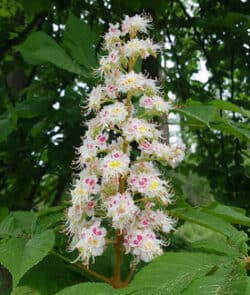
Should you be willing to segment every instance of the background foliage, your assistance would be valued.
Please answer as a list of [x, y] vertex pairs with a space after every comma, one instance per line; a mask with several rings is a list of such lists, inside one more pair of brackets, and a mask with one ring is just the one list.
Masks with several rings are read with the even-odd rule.
[[[212, 0], [202, 1], [126, 0], [88, 0], [36, 0], [2, 0], [0, 6], [0, 32], [1, 36], [0, 53], [0, 177], [0, 263], [0, 294], [85, 294], [143, 294], [194, 294], [198, 289], [200, 294], [250, 294], [250, 280], [247, 276], [248, 260], [248, 231], [250, 220], [247, 216], [250, 209], [249, 188], [250, 166], [249, 156], [250, 54], [250, 4], [246, 1], [222, 1]], [[85, 129], [79, 123], [87, 119], [80, 111], [79, 105], [83, 102], [87, 91], [94, 85], [93, 68], [97, 66], [97, 59], [101, 51], [101, 36], [107, 29], [108, 23], [119, 21], [125, 13], [131, 15], [143, 11], [150, 13], [154, 21], [153, 38], [164, 45], [161, 58], [142, 64], [142, 69], [154, 77], [158, 76], [163, 82], [166, 97], [176, 97], [177, 107], [168, 120], [161, 119], [169, 141], [180, 140], [187, 145], [187, 155], [184, 162], [173, 172], [161, 166], [166, 177], [170, 177], [178, 198], [171, 210], [179, 219], [179, 229], [171, 236], [172, 243], [165, 254], [140, 270], [128, 288], [117, 290], [101, 283], [93, 283], [93, 278], [68, 262], [72, 257], [65, 251], [66, 245], [65, 237], [60, 233], [71, 180], [71, 162], [74, 158], [74, 147], [78, 146]], [[94, 269], [107, 274], [111, 272], [112, 252], [108, 248], [106, 254], [95, 262]], [[206, 78], [202, 79], [201, 68], [206, 68]], [[124, 273], [128, 266], [124, 263]]]

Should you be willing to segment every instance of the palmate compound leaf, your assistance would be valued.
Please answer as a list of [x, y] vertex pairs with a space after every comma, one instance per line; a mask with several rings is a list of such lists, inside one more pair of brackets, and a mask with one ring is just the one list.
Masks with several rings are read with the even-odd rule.
[[13, 279], [13, 287], [16, 287], [19, 281], [24, 274], [32, 267], [42, 260], [48, 253], [52, 248], [54, 244], [54, 234], [52, 230], [48, 230], [40, 234], [35, 235], [31, 238], [27, 237], [14, 237], [9, 239], [5, 239], [1, 241], [0, 246], [0, 263], [4, 265], [8, 269], [12, 275]]
[[78, 295], [82, 294], [107, 295], [145, 295], [172, 295], [183, 294], [195, 280], [205, 278], [210, 275], [216, 275], [217, 271], [226, 277], [223, 279], [226, 280], [229, 273], [225, 271], [228, 265], [234, 265], [234, 260], [225, 256], [214, 255], [202, 253], [176, 252], [169, 252], [158, 258], [138, 272], [128, 287], [115, 290], [106, 284], [98, 283], [85, 283], [66, 288], [55, 294], [58, 295]]
[[21, 53], [25, 61], [32, 64], [37, 65], [49, 62], [60, 68], [61, 68], [70, 72], [84, 76], [88, 78], [89, 74], [85, 71], [76, 63], [70, 57], [61, 46], [56, 43], [52, 38], [43, 32], [32, 32], [25, 41], [16, 47], [16, 50]]
[[181, 252], [177, 253], [169, 252], [158, 258], [150, 264], [142, 269], [135, 277], [128, 288], [119, 291], [118, 295], [140, 295], [144, 294], [151, 295], [161, 295], [159, 294], [170, 295], [181, 294], [189, 285], [192, 282], [197, 279], [205, 276], [212, 271], [222, 268], [224, 264], [228, 264], [230, 259], [223, 256], [211, 255], [210, 254]]

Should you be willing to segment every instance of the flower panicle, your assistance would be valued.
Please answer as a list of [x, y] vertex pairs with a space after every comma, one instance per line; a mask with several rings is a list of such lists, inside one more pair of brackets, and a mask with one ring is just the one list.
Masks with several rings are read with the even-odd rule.
[[87, 97], [87, 101], [84, 107], [89, 115], [93, 113], [94, 117], [85, 123], [86, 130], [81, 146], [77, 148], [75, 165], [77, 172], [71, 191], [71, 201], [66, 213], [67, 222], [65, 231], [69, 236], [70, 240], [69, 251], [78, 250], [77, 260], [88, 266], [92, 258], [102, 255], [111, 239], [117, 248], [117, 242], [123, 248], [122, 252], [126, 254], [130, 253], [134, 256], [133, 266], [140, 261], [149, 262], [155, 257], [163, 254], [162, 246], [166, 246], [167, 242], [162, 239], [161, 233], [168, 233], [175, 229], [176, 220], [170, 216], [167, 211], [168, 204], [172, 202], [174, 194], [168, 181], [163, 178], [154, 162], [161, 161], [174, 168], [184, 159], [185, 147], [182, 145], [167, 145], [160, 142], [162, 135], [158, 125], [140, 117], [137, 111], [139, 106], [145, 113], [160, 114], [168, 114], [172, 107], [171, 103], [163, 98], [158, 81], [151, 79], [134, 69], [137, 60], [156, 56], [161, 47], [148, 37], [148, 33], [152, 26], [152, 20], [148, 15], [137, 15], [131, 17], [126, 15], [121, 23], [110, 24], [108, 31], [103, 38], [103, 48], [107, 51], [106, 55], [100, 58], [99, 67], [96, 71], [102, 77], [102, 82], [91, 89]]

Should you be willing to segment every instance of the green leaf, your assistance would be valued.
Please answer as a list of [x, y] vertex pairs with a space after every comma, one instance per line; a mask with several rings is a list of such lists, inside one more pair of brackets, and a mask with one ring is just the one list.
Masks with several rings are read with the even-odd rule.
[[247, 277], [247, 283], [246, 290], [245, 294], [248, 295], [250, 294], [250, 277]]
[[41, 295], [41, 293], [34, 289], [28, 286], [20, 286], [22, 287], [18, 287], [14, 289], [11, 293], [11, 295]]
[[24, 237], [16, 238], [16, 237], [8, 239], [2, 240], [0, 244], [0, 262], [9, 270], [13, 277], [13, 287], [16, 287], [18, 283], [21, 278], [29, 269], [35, 265], [45, 257], [52, 248], [54, 244], [54, 239], [55, 239], [53, 231], [49, 230], [39, 234], [35, 235], [31, 238]]
[[73, 265], [69, 263], [69, 264], [64, 263], [63, 261], [53, 256], [49, 255], [36, 265], [29, 270], [21, 279], [18, 286], [30, 286], [38, 291], [42, 294], [47, 295], [52, 295], [64, 288], [81, 282], [84, 280], [83, 276], [70, 269], [73, 268]]
[[18, 236], [26, 233], [31, 234], [33, 231], [36, 222], [37, 216], [37, 214], [33, 212], [23, 211], [17, 211], [15, 212], [11, 212], [0, 224], [0, 235]]
[[250, 138], [250, 129], [246, 126], [244, 127], [238, 126], [234, 123], [232, 123], [223, 118], [221, 118], [215, 122], [211, 123], [212, 128], [218, 130], [219, 130], [227, 134], [232, 135], [236, 137], [240, 140], [249, 140]]
[[48, 0], [35, 0], [37, 1], [29, 0], [22, 0], [23, 8], [24, 8], [24, 12], [27, 17], [31, 18], [35, 15], [39, 13], [40, 11], [45, 10], [45, 11], [49, 9], [49, 8], [52, 3]]
[[243, 109], [242, 109], [238, 106], [228, 101], [220, 100], [214, 100], [210, 102], [210, 104], [218, 108], [218, 109], [231, 111], [234, 112], [242, 114], [243, 116], [250, 117], [249, 113]]
[[45, 118], [35, 124], [31, 129], [30, 132], [31, 136], [35, 138], [41, 135], [41, 133], [43, 133], [46, 128], [47, 123], [48, 125], [47, 118]]
[[13, 121], [12, 119], [7, 117], [8, 118], [4, 118], [0, 119], [0, 142], [2, 142], [6, 139], [8, 135], [12, 133], [12, 132], [15, 128], [14, 123], [13, 125]]
[[193, 120], [199, 124], [200, 123], [204, 124], [205, 125], [210, 128], [210, 122], [213, 121], [217, 113], [217, 109], [214, 107], [215, 106], [196, 103], [189, 101], [189, 103], [183, 108], [179, 109], [175, 109], [172, 111], [180, 113], [180, 115], [184, 115], [184, 116]]
[[0, 222], [6, 218], [9, 213], [9, 209], [7, 207], [3, 207], [1, 208], [0, 209]]
[[71, 287], [66, 288], [62, 290], [55, 294], [56, 295], [84, 295], [82, 294], [91, 295], [110, 295], [114, 293], [114, 289], [108, 285], [103, 283], [80, 283], [82, 284], [75, 285]]
[[25, 100], [18, 104], [17, 105], [15, 109], [17, 113], [18, 117], [23, 118], [31, 118], [36, 117], [40, 115], [46, 115], [49, 110], [51, 102], [51, 98], [49, 97], [43, 96], [41, 97], [33, 97]]
[[136, 12], [140, 9], [141, 5], [141, 1], [137, 0], [127, 0], [127, 1], [123, 3], [131, 10]]
[[210, 272], [215, 269], [222, 267], [223, 264], [229, 261], [227, 258], [220, 256], [198, 253], [178, 252], [180, 253], [169, 252], [158, 258], [141, 270], [135, 277], [129, 286], [118, 293], [124, 295], [135, 294], [139, 295], [140, 294], [155, 295], [159, 294], [170, 295], [180, 294], [190, 283], [198, 278], [203, 277]]
[[250, 226], [250, 218], [246, 216], [242, 213], [235, 209], [235, 208], [218, 203], [212, 203], [207, 207], [203, 209], [203, 211], [222, 218], [223, 219], [230, 222], [230, 223], [243, 225], [248, 226]]
[[76, 17], [70, 13], [67, 22], [65, 31], [63, 37], [63, 43], [66, 48], [68, 48], [71, 55], [78, 63], [84, 66], [89, 69], [97, 66], [97, 62], [95, 52], [95, 46], [98, 40], [99, 32], [92, 30], [89, 25], [83, 22]]
[[214, 294], [221, 295], [229, 295], [227, 294], [234, 295], [245, 294], [246, 286], [246, 277], [247, 279], [246, 273], [242, 265], [231, 262], [226, 265], [210, 275], [205, 276], [193, 281], [188, 287], [182, 294], [188, 295], [192, 295], [197, 293], [197, 289], [200, 295]]
[[[192, 245], [194, 248], [209, 252], [218, 254], [219, 253], [233, 257], [237, 257], [242, 256], [247, 254], [247, 249], [246, 240], [243, 240], [237, 241], [233, 238], [234, 239], [222, 237], [215, 233], [211, 235], [209, 239], [206, 239], [195, 242]], [[245, 234], [242, 231], [241, 234]]]
[[233, 235], [229, 237], [223, 235], [214, 231], [194, 223], [186, 222], [175, 231], [174, 235], [186, 241], [191, 244], [192, 248], [197, 249], [210, 253], [223, 255], [227, 255], [233, 258], [241, 258], [247, 255], [247, 245], [246, 243], [248, 239], [247, 235], [242, 231], [235, 231]]
[[230, 247], [230, 246], [225, 236], [220, 236], [222, 235], [214, 233], [208, 238], [210, 239], [205, 239], [197, 241], [193, 243], [192, 244], [193, 248], [201, 250], [201, 251], [216, 254], [220, 254], [227, 255], [233, 257], [235, 257], [239, 255], [239, 254], [234, 247]]
[[37, 65], [49, 62], [60, 68], [61, 68], [70, 72], [88, 77], [88, 74], [77, 64], [69, 57], [62, 47], [61, 47], [49, 36], [43, 32], [34, 32], [29, 35], [27, 39], [20, 45], [16, 46], [16, 50], [21, 53], [25, 61], [32, 64]]
[[192, 208], [191, 206], [187, 206], [183, 208], [178, 208], [174, 209], [171, 211], [173, 215], [183, 220], [186, 220], [195, 223], [213, 230], [222, 234], [229, 237], [237, 230], [229, 223], [218, 217], [203, 211], [202, 208]]
[[55, 225], [64, 220], [63, 207], [58, 206], [56, 207], [44, 208], [38, 212], [38, 216], [36, 230], [41, 232], [42, 231], [47, 229], [53, 226], [54, 228], [55, 226]]
[[205, 205], [210, 203], [214, 201], [214, 197], [211, 192], [211, 188], [207, 178], [203, 177], [192, 171], [189, 171], [188, 175], [186, 174], [179, 173], [174, 171], [171, 171], [171, 179], [174, 179], [174, 181], [178, 181], [178, 186], [182, 191], [183, 196], [188, 202], [189, 203], [193, 205]]

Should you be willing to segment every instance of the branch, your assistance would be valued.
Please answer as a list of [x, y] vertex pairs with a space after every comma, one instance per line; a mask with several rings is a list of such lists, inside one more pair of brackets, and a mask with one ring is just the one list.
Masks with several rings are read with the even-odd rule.
[[[111, 284], [111, 280], [105, 276], [94, 271], [89, 269], [80, 263], [73, 264], [88, 274], [94, 277], [99, 279], [100, 280], [109, 284]], [[72, 261], [68, 258], [52, 250], [52, 251], [48, 252], [52, 255], [68, 263], [72, 263]]]

